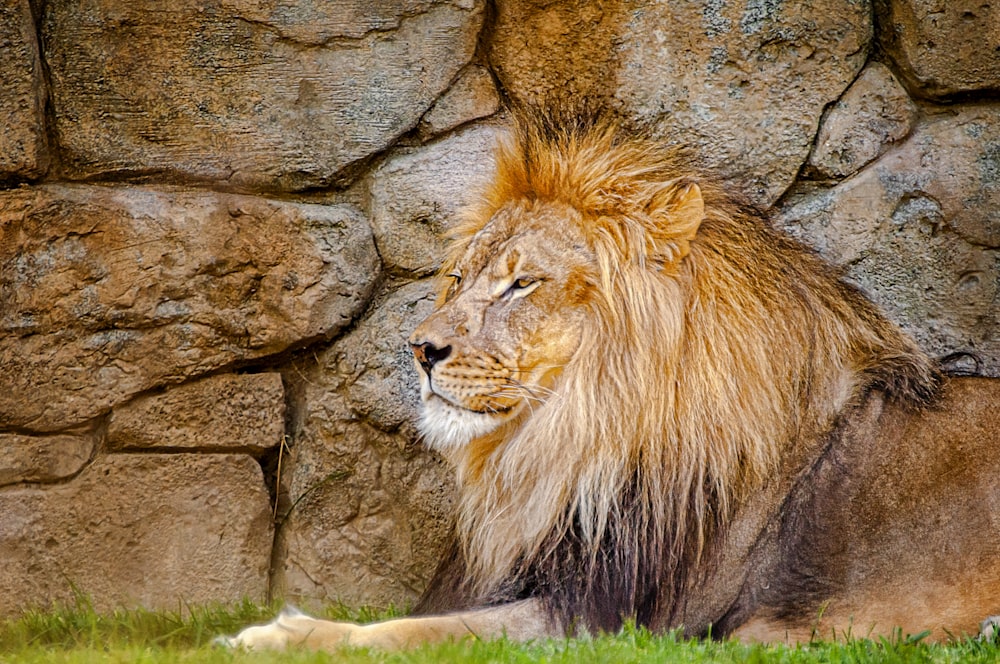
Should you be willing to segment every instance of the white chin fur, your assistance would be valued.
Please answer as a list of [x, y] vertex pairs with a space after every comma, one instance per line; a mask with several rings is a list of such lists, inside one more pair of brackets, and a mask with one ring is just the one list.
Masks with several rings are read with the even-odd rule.
[[428, 446], [440, 450], [462, 446], [474, 439], [489, 433], [501, 424], [502, 418], [482, 413], [478, 413], [455, 407], [436, 395], [431, 395], [424, 398], [419, 427]]

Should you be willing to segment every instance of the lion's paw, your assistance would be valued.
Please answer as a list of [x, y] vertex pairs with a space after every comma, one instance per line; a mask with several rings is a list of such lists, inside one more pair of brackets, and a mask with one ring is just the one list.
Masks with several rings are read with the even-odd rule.
[[234, 637], [217, 637], [215, 644], [225, 647], [252, 650], [282, 650], [292, 647], [301, 647], [309, 649], [331, 650], [350, 643], [366, 631], [364, 627], [354, 624], [315, 619], [292, 608], [285, 608], [272, 623], [248, 627]]
[[217, 637], [212, 643], [217, 646], [236, 649], [259, 650], [284, 650], [288, 644], [288, 634], [276, 621], [268, 624], [253, 626], [246, 628], [233, 637], [226, 636]]
[[299, 623], [304, 620], [308, 621], [313, 619], [293, 608], [287, 607], [271, 622], [263, 625], [256, 625], [245, 628], [235, 636], [219, 636], [214, 639], [213, 645], [226, 648], [254, 650], [284, 650], [290, 645], [298, 642]]

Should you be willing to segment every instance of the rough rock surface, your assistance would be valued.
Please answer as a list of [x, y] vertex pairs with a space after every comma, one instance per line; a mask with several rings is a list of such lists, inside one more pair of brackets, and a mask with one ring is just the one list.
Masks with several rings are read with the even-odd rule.
[[44, 122], [45, 87], [31, 8], [29, 0], [4, 0], [0, 5], [0, 90], [0, 180], [33, 178], [43, 174], [48, 164]]
[[285, 402], [281, 376], [278, 372], [240, 375], [226, 374], [207, 378], [173, 388], [161, 394], [143, 395], [113, 410], [108, 421], [106, 440], [111, 449], [177, 449], [196, 448], [213, 451], [235, 451], [260, 454], [281, 443], [285, 430]]
[[378, 260], [367, 223], [352, 207], [287, 204], [245, 196], [138, 188], [48, 185], [0, 193], [0, 366], [0, 424], [44, 431], [67, 427], [100, 414], [137, 393], [334, 334], [350, 322], [364, 304], [378, 271]]
[[874, 0], [881, 31], [880, 40], [885, 50], [893, 59], [910, 90], [921, 97], [944, 98], [963, 93], [979, 91], [1000, 91], [1000, 4], [975, 0]]
[[402, 286], [383, 297], [359, 325], [320, 357], [320, 365], [341, 390], [351, 410], [364, 418], [383, 431], [392, 432], [399, 431], [410, 437], [417, 435], [414, 424], [419, 403], [419, 382], [408, 340], [414, 328], [432, 312], [435, 298], [433, 279], [418, 281]]
[[265, 599], [272, 537], [270, 511], [259, 465], [246, 455], [157, 455], [131, 454], [103, 456], [69, 483], [54, 486], [6, 488], [0, 491], [0, 557], [4, 562], [4, 574], [0, 575], [0, 615], [8, 616], [40, 602], [73, 600], [73, 588], [91, 598], [99, 611], [122, 605], [169, 609], [215, 601], [236, 601], [244, 597]]
[[792, 198], [781, 216], [781, 223], [833, 260], [848, 267], [848, 274], [866, 289], [880, 305], [932, 353], [942, 356], [963, 351], [978, 357], [985, 375], [1000, 376], [1000, 251], [1000, 109], [983, 105], [935, 117], [917, 127], [912, 136], [861, 172], [831, 190]]
[[890, 70], [878, 62], [869, 64], [840, 100], [825, 115], [808, 164], [819, 175], [831, 178], [842, 178], [852, 174], [881, 155], [894, 143], [905, 137], [910, 131], [917, 118], [918, 109]]
[[824, 107], [838, 98], [865, 63], [872, 35], [869, 2], [854, 0], [802, 0], [795, 2], [744, 0], [735, 2], [663, 3], [650, 0], [586, 3], [571, 1], [502, 0], [497, 6], [496, 31], [490, 58], [506, 91], [518, 100], [612, 98], [632, 115], [653, 123], [665, 139], [701, 149], [709, 166], [732, 178], [752, 200], [765, 205], [773, 203], [791, 184], [807, 156]]
[[420, 126], [422, 134], [429, 136], [443, 133], [468, 122], [492, 115], [499, 109], [500, 100], [491, 74], [487, 68], [477, 65], [469, 65], [460, 75], [454, 84], [437, 101], [422, 119]]
[[463, 205], [473, 200], [493, 170], [493, 150], [502, 129], [494, 125], [487, 124], [466, 129], [432, 144], [399, 152], [374, 171], [368, 182], [369, 204], [372, 226], [381, 257], [387, 266], [406, 270], [423, 275], [434, 271], [440, 264], [445, 246], [445, 233], [457, 222], [457, 214]]
[[405, 343], [411, 331], [432, 308], [428, 282], [415, 282], [392, 293], [358, 327], [323, 354], [303, 384], [305, 405], [301, 436], [295, 440], [290, 497], [294, 507], [280, 530], [284, 564], [276, 572], [275, 584], [279, 593], [298, 602], [339, 600], [349, 603], [403, 604], [416, 599], [433, 573], [451, 522], [452, 486], [450, 472], [440, 459], [412, 441], [418, 393], [416, 375]]
[[80, 471], [86, 462], [90, 460], [95, 448], [95, 439], [90, 435], [79, 435], [65, 434], [49, 436], [32, 436], [16, 434], [0, 434], [0, 486], [17, 483], [32, 482], [51, 482], [69, 477]]
[[335, 180], [344, 167], [381, 150], [415, 124], [473, 55], [483, 16], [483, 0], [405, 0], [401, 2], [288, 2], [284, 0], [218, 0], [207, 5], [197, 0], [178, 0], [166, 8], [158, 0], [84, 2], [73, 0], [48, 4], [43, 30], [51, 73], [56, 127], [67, 173], [77, 178], [119, 172], [152, 173], [168, 171], [195, 178], [229, 182], [235, 185], [290, 189], [320, 186]]

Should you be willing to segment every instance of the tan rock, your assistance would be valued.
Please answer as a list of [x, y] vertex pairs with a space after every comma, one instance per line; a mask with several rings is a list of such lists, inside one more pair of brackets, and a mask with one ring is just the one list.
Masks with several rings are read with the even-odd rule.
[[282, 526], [278, 552], [281, 562], [275, 573], [272, 591], [299, 605], [311, 606], [340, 601], [351, 606], [405, 606], [413, 604], [425, 588], [443, 552], [452, 519], [453, 491], [449, 471], [441, 461], [423, 450], [405, 446], [400, 437], [366, 429], [362, 424], [348, 425], [325, 426], [322, 436], [339, 437], [345, 446], [356, 447], [342, 467], [332, 467], [326, 475], [315, 475], [316, 483], [300, 497]]
[[1000, 107], [970, 106], [935, 117], [918, 126], [911, 137], [847, 181], [830, 190], [792, 198], [780, 219], [784, 226], [818, 248], [826, 256], [847, 267], [848, 275], [871, 293], [874, 299], [912, 334], [929, 351], [940, 356], [963, 351], [979, 358], [981, 373], [1000, 377], [1000, 226]]
[[0, 545], [5, 572], [0, 577], [0, 615], [11, 616], [24, 608], [71, 600], [76, 590], [91, 598], [98, 610], [106, 611], [119, 605], [169, 609], [202, 603], [266, 597], [272, 533], [268, 496], [257, 462], [245, 455], [132, 454], [101, 457], [67, 484], [39, 487], [16, 487], [0, 490]]
[[0, 193], [0, 367], [0, 427], [20, 427], [41, 431], [61, 429], [101, 414], [141, 392], [332, 335], [347, 325], [365, 304], [380, 267], [367, 222], [353, 207], [285, 203], [245, 196], [146, 188], [49, 185]]
[[293, 509], [284, 522], [279, 537], [282, 565], [275, 571], [276, 592], [300, 604], [337, 600], [353, 605], [364, 604], [404, 606], [418, 598], [434, 570], [451, 525], [453, 492], [452, 474], [442, 461], [413, 441], [419, 389], [405, 341], [414, 326], [433, 308], [426, 281], [404, 286], [387, 297], [356, 328], [319, 357], [319, 364], [308, 371], [301, 387], [304, 394], [304, 419], [294, 443], [290, 487]]
[[465, 129], [429, 145], [399, 151], [372, 173], [368, 180], [369, 204], [372, 226], [382, 259], [389, 266], [424, 275], [436, 270], [442, 259], [445, 246], [445, 234], [457, 221], [457, 215], [462, 206], [474, 199], [494, 170], [493, 150], [501, 128], [490, 124]]
[[45, 136], [44, 112], [45, 86], [30, 0], [3, 0], [0, 4], [0, 180], [37, 178], [45, 173], [49, 160]]
[[852, 174], [881, 155], [893, 144], [908, 135], [917, 117], [917, 107], [888, 68], [878, 62], [871, 62], [844, 95], [826, 114], [808, 163], [811, 168], [822, 177], [841, 178]]
[[696, 148], [708, 166], [733, 179], [757, 204], [770, 205], [790, 186], [807, 157], [824, 108], [839, 97], [864, 65], [872, 35], [870, 3], [851, 0], [801, 0], [797, 2], [762, 2], [758, 0], [700, 3], [675, 3], [646, 0], [582, 3], [569, 0], [502, 0], [497, 3], [495, 31], [489, 57], [507, 94], [520, 101], [606, 99], [653, 126], [665, 140]]
[[79, 472], [94, 453], [95, 442], [92, 436], [67, 434], [48, 436], [32, 436], [8, 433], [0, 435], [0, 486], [17, 483], [32, 482], [51, 482], [67, 478]]
[[874, 0], [880, 27], [880, 39], [885, 50], [894, 61], [911, 92], [920, 96], [935, 99], [947, 98], [962, 93], [1000, 89], [1000, 8], [997, 4], [975, 0]]
[[165, 11], [157, 0], [60, 2], [47, 7], [44, 33], [51, 76], [55, 121], [67, 174], [74, 178], [113, 173], [175, 173], [186, 177], [228, 182], [235, 185], [293, 189], [321, 186], [346, 176], [342, 169], [389, 146], [400, 134], [410, 130], [473, 55], [483, 16], [483, 0], [403, 0], [399, 2], [287, 2], [283, 0], [223, 0], [209, 8], [197, 0], [177, 0]]
[[238, 375], [228, 374], [210, 377], [168, 389], [164, 393], [144, 395], [113, 409], [108, 422], [106, 440], [111, 449], [176, 449], [197, 448], [213, 451], [234, 451], [260, 455], [281, 442], [285, 432], [285, 403], [281, 375], [276, 372]]
[[468, 122], [492, 115], [499, 109], [500, 101], [492, 75], [484, 66], [471, 65], [461, 72], [457, 80], [435, 103], [421, 121], [420, 130], [426, 137], [446, 132]]

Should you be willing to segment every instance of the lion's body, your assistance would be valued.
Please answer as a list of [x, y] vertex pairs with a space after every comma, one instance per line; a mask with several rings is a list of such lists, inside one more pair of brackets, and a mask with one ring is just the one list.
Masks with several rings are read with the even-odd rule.
[[[853, 632], [932, 629], [970, 632], [987, 614], [1000, 612], [1000, 464], [991, 460], [1000, 432], [987, 413], [1000, 405], [1000, 389], [986, 381], [949, 383], [944, 390], [933, 364], [906, 336], [814, 254], [773, 230], [758, 214], [684, 171], [682, 161], [645, 140], [626, 137], [610, 125], [555, 125], [538, 118], [526, 120], [499, 153], [497, 177], [456, 234], [437, 311], [417, 328], [412, 341], [422, 380], [425, 438], [455, 464], [460, 494], [455, 543], [418, 609], [427, 612], [496, 607], [461, 619], [530, 636], [583, 628], [613, 630], [630, 617], [657, 630], [680, 626], [692, 634], [739, 634], [748, 638], [806, 638], [822, 613], [821, 629], [854, 627]], [[428, 637], [454, 635], [442, 626], [453, 617], [408, 620]], [[390, 645], [399, 634], [391, 622], [373, 629]], [[969, 409], [967, 421], [952, 421], [958, 407]]]
[[820, 638], [888, 635], [898, 628], [906, 635], [930, 631], [934, 639], [978, 633], [981, 620], [1000, 611], [1000, 462], [995, 454], [1000, 437], [1000, 381], [968, 378], [949, 381], [936, 404], [917, 413], [874, 395], [837, 431], [835, 438], [792, 483], [790, 490], [778, 490], [782, 502], [772, 501], [766, 524], [751, 548], [738, 596], [723, 616], [704, 614], [722, 632], [759, 640], [809, 640], [814, 630]]

